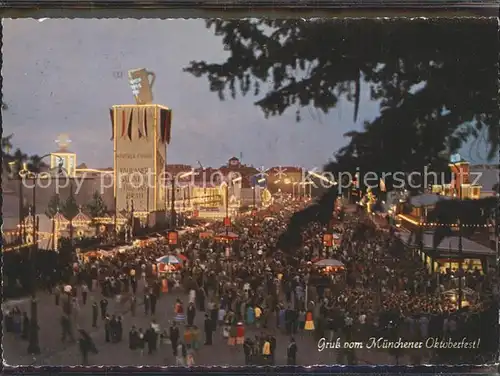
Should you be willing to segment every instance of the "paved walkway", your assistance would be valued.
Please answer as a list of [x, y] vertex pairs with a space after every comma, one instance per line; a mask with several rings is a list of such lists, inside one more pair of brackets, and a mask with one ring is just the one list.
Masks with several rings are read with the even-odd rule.
[[[124, 338], [122, 342], [115, 344], [105, 343], [103, 323], [99, 321], [99, 329], [91, 328], [91, 299], [86, 306], [81, 305], [81, 311], [78, 317], [78, 325], [89, 331], [99, 351], [97, 355], [90, 355], [89, 362], [96, 365], [176, 365], [170, 344], [153, 355], [141, 355], [139, 351], [131, 351], [128, 347], [128, 331], [132, 325], [146, 329], [154, 318], [162, 329], [168, 326], [174, 315], [173, 310], [176, 298], [181, 298], [187, 307], [187, 296], [181, 291], [164, 294], [157, 303], [156, 316], [146, 316], [142, 304], [137, 307], [136, 317], [132, 317], [127, 305], [123, 306], [109, 299], [108, 313], [123, 315]], [[39, 294], [40, 344], [43, 353], [35, 357], [27, 354], [27, 341], [16, 338], [10, 333], [4, 335], [4, 359], [8, 365], [81, 365], [81, 357], [76, 343], [61, 343], [60, 307], [55, 306], [53, 295]], [[217, 328], [212, 346], [203, 346], [194, 357], [197, 365], [244, 365], [244, 355], [242, 350], [228, 346], [222, 335], [220, 326]], [[309, 333], [295, 335], [299, 350], [297, 362], [302, 365], [327, 364], [338, 364], [338, 350], [328, 349], [320, 352], [316, 342]], [[394, 364], [394, 359], [385, 352], [369, 350], [357, 350], [357, 356], [360, 364]], [[277, 339], [276, 365], [286, 365], [286, 348], [290, 338], [276, 329], [272, 329]], [[201, 330], [202, 337], [204, 314], [198, 311], [194, 322]], [[253, 328], [247, 329], [246, 334], [253, 336], [261, 332]], [[19, 306], [29, 312], [29, 298]], [[101, 299], [100, 292], [93, 292], [92, 297], [98, 301]], [[138, 303], [143, 299], [139, 294]], [[142, 291], [140, 285], [137, 291]], [[409, 360], [401, 362], [408, 364]]]

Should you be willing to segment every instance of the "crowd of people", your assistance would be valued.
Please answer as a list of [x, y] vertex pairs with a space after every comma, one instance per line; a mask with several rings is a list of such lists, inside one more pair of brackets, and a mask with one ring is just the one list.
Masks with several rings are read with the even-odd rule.
[[[482, 363], [496, 351], [496, 335], [492, 335], [488, 325], [495, 325], [494, 303], [479, 299], [463, 309], [457, 310], [456, 304], [440, 293], [441, 284], [445, 283], [446, 275], [440, 281], [428, 273], [421, 263], [404, 250], [393, 233], [381, 230], [367, 217], [358, 213], [342, 215], [327, 226], [312, 222], [302, 233], [303, 245], [292, 251], [276, 249], [277, 240], [293, 212], [300, 209], [305, 203], [288, 201], [249, 215], [242, 216], [233, 221], [231, 230], [238, 238], [223, 237], [228, 231], [222, 222], [210, 223], [182, 234], [177, 245], [171, 245], [164, 239], [104, 258], [89, 258], [86, 263], [74, 264], [70, 278], [52, 289], [55, 304], [62, 307], [62, 340], [72, 339], [80, 303], [86, 305], [89, 292], [100, 290], [101, 301], [92, 300], [92, 326], [97, 328], [99, 320], [103, 322], [105, 341], [114, 346], [124, 342], [123, 332], [128, 330], [128, 348], [145, 356], [159, 352], [164, 353], [165, 364], [190, 366], [195, 364], [196, 354], [202, 347], [211, 346], [215, 335], [222, 336], [237, 357], [244, 356], [245, 364], [275, 364], [277, 352], [286, 353], [286, 364], [296, 364], [300, 352], [295, 337], [310, 337], [311, 346], [315, 346], [319, 339], [366, 342], [370, 338], [420, 340], [431, 336], [441, 339], [482, 338], [482, 346], [474, 350], [412, 351], [389, 349], [396, 363], [404, 357], [411, 357], [411, 363], [431, 362]], [[137, 307], [142, 304], [145, 316], [151, 316], [151, 324], [146, 329], [133, 325], [125, 329], [120, 315], [108, 311], [108, 298], [130, 307], [132, 317], [138, 316]], [[182, 267], [161, 274], [156, 260], [166, 254], [182, 256]], [[80, 329], [79, 342], [83, 363], [88, 364], [88, 354], [98, 352], [87, 330]], [[176, 300], [171, 312], [157, 312], [157, 303], [163, 296], [176, 292], [188, 298]], [[10, 331], [24, 333], [22, 322], [30, 319], [16, 310], [7, 316]], [[339, 349], [336, 361], [346, 364], [356, 364], [358, 355], [355, 349]], [[320, 259], [336, 259], [343, 265], [342, 269], [328, 272], [315, 264]], [[342, 239], [338, 247], [325, 246], [323, 234], [335, 232]], [[276, 333], [288, 337], [287, 349], [277, 349]], [[170, 325], [163, 328], [154, 320], [160, 314], [171, 318]], [[197, 315], [203, 316], [203, 325], [195, 325]], [[208, 231], [220, 237], [199, 237]]]

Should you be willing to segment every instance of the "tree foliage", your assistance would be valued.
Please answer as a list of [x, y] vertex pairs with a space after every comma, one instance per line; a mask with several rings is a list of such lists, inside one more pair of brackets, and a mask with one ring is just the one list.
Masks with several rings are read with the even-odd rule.
[[99, 217], [103, 217], [108, 211], [108, 209], [102, 197], [99, 193], [98, 191], [95, 191], [92, 197], [92, 199], [87, 205], [87, 209], [89, 213], [92, 218]]
[[[380, 103], [380, 114], [371, 121], [365, 121], [363, 131], [346, 133], [349, 143], [335, 154], [335, 159], [324, 167], [326, 171], [336, 172], [361, 170], [361, 181], [364, 172], [387, 173], [404, 173], [407, 186], [411, 179], [406, 174], [425, 169], [439, 172], [448, 171], [447, 161], [450, 154], [456, 152], [471, 136], [488, 141], [488, 158], [494, 158], [499, 145], [499, 125], [497, 95], [497, 76], [498, 40], [496, 20], [452, 19], [403, 21], [399, 20], [307, 20], [218, 20], [207, 20], [207, 26], [220, 38], [230, 56], [222, 63], [199, 61], [191, 62], [185, 71], [208, 80], [210, 90], [218, 94], [221, 99], [251, 94], [259, 98], [254, 103], [267, 116], [280, 115], [289, 110], [296, 110], [297, 122], [301, 120], [302, 109], [308, 107], [326, 113], [336, 107], [341, 97], [354, 103], [354, 121], [363, 107], [360, 94], [363, 87], [369, 87], [371, 99]], [[316, 204], [293, 217], [288, 232], [289, 238], [309, 221], [329, 218], [331, 195], [327, 194]], [[396, 185], [392, 176], [385, 181], [388, 191]]]
[[13, 146], [12, 142], [13, 134], [12, 134], [2, 138], [1, 142], [2, 156], [3, 166], [4, 170], [13, 173], [20, 171], [26, 167], [29, 171], [37, 173], [48, 166], [41, 160], [39, 155], [28, 155], [18, 148], [12, 153]]
[[79, 208], [77, 204], [76, 199], [72, 190], [71, 190], [69, 195], [65, 201], [64, 202], [62, 210], [61, 210], [64, 216], [69, 220], [73, 219], [79, 212]]
[[62, 205], [61, 200], [59, 194], [54, 194], [49, 201], [47, 205], [47, 209], [46, 209], [45, 213], [49, 218], [53, 218], [57, 213], [61, 211], [61, 207]]
[[[498, 41], [496, 20], [438, 20], [391, 21], [367, 20], [338, 21], [324, 20], [307, 21], [287, 20], [207, 20], [207, 27], [214, 29], [215, 35], [221, 36], [226, 50], [230, 51], [230, 57], [223, 63], [192, 62], [185, 70], [197, 77], [207, 76], [210, 89], [224, 99], [228, 93], [235, 99], [238, 89], [242, 95], [253, 94], [262, 97], [254, 103], [261, 108], [266, 116], [282, 114], [291, 107], [300, 113], [301, 107], [312, 106], [325, 113], [336, 106], [341, 96], [354, 102], [354, 119], [359, 113], [361, 80], [370, 86], [371, 100], [380, 101], [381, 114], [372, 124], [387, 136], [387, 126], [396, 127], [433, 128], [434, 137], [442, 140], [441, 133], [446, 134], [450, 148], [454, 151], [460, 146], [464, 134], [477, 134], [485, 130], [491, 145], [491, 157], [498, 146], [498, 120], [496, 96], [497, 52]], [[466, 123], [470, 125], [459, 130]], [[482, 48], [486, 44], [492, 48]], [[268, 89], [262, 96], [261, 91]]]

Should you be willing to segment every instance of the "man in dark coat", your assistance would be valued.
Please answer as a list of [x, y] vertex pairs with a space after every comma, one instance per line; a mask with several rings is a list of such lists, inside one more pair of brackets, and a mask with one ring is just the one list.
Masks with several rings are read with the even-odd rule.
[[189, 303], [189, 305], [187, 309], [187, 325], [189, 326], [193, 326], [196, 313], [196, 309], [194, 303]]
[[71, 326], [71, 322], [68, 316], [63, 314], [61, 318], [62, 334], [62, 342], [65, 342], [66, 338], [69, 337], [71, 342], [75, 341], [74, 340], [73, 334]]
[[117, 338], [118, 330], [118, 324], [117, 319], [115, 315], [112, 315], [109, 325], [110, 326], [111, 342], [114, 343], [118, 342]]
[[287, 351], [287, 365], [296, 365], [296, 357], [298, 349], [294, 338], [292, 337], [288, 346]]
[[150, 295], [146, 293], [144, 296], [144, 301], [143, 299], [144, 305], [144, 309], [145, 315], [149, 315], [150, 309]]
[[196, 294], [196, 298], [198, 305], [198, 310], [201, 312], [205, 312], [205, 296], [206, 298], [205, 291], [204, 292], [203, 288], [200, 288]]
[[111, 338], [111, 330], [112, 332], [110, 321], [111, 321], [108, 315], [105, 318], [104, 328], [105, 332], [105, 342], [110, 342]]
[[107, 299], [104, 298], [100, 301], [101, 315], [102, 320], [105, 320], [106, 318], [107, 309], [108, 303]]
[[92, 305], [92, 327], [96, 328], [97, 327], [98, 313], [98, 306], [97, 302], [94, 301]]
[[96, 347], [94, 342], [90, 336], [85, 330], [81, 329], [79, 329], [80, 337], [78, 343], [79, 341], [79, 347], [82, 357], [82, 365], [88, 365], [88, 355], [90, 351], [95, 354], [99, 353]]
[[169, 329], [169, 335], [171, 342], [174, 356], [177, 356], [177, 348], [179, 340], [180, 334], [179, 329], [176, 324], [174, 321]]
[[139, 340], [139, 335], [137, 330], [136, 329], [135, 325], [134, 324], [129, 332], [129, 348], [130, 350], [134, 350], [138, 348]]
[[157, 299], [157, 296], [153, 293], [151, 293], [150, 296], [150, 313], [153, 317], [155, 315]]
[[205, 314], [204, 326], [205, 336], [205, 345], [212, 345], [212, 336], [214, 328], [214, 326], [211, 319], [208, 314]]
[[154, 354], [152, 353], [156, 351], [157, 335], [156, 331], [151, 327], [146, 330], [146, 331], [144, 336], [148, 346], [148, 354]]
[[29, 334], [30, 320], [26, 312], [23, 312], [22, 334], [21, 337], [21, 338], [26, 340], [29, 338]]
[[250, 338], [246, 338], [244, 342], [243, 348], [245, 357], [245, 365], [250, 365], [252, 358], [252, 354], [254, 345]]

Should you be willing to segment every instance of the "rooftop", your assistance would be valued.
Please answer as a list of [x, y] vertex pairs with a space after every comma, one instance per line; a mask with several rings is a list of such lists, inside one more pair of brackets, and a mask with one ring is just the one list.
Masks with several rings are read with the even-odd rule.
[[[495, 255], [495, 251], [483, 245], [462, 236], [462, 249], [464, 253], [471, 254], [489, 256]], [[459, 236], [451, 236], [449, 237], [445, 237], [436, 248], [436, 250], [456, 255], [459, 251]], [[410, 233], [398, 232], [397, 236], [401, 239], [403, 243], [409, 246], [419, 246], [415, 242], [415, 236]], [[422, 238], [423, 248], [429, 250], [434, 250], [433, 243], [434, 232], [425, 232]]]
[[450, 197], [434, 194], [429, 193], [426, 193], [416, 196], [410, 198], [410, 204], [415, 207], [419, 207], [434, 206], [438, 201], [450, 199]]

